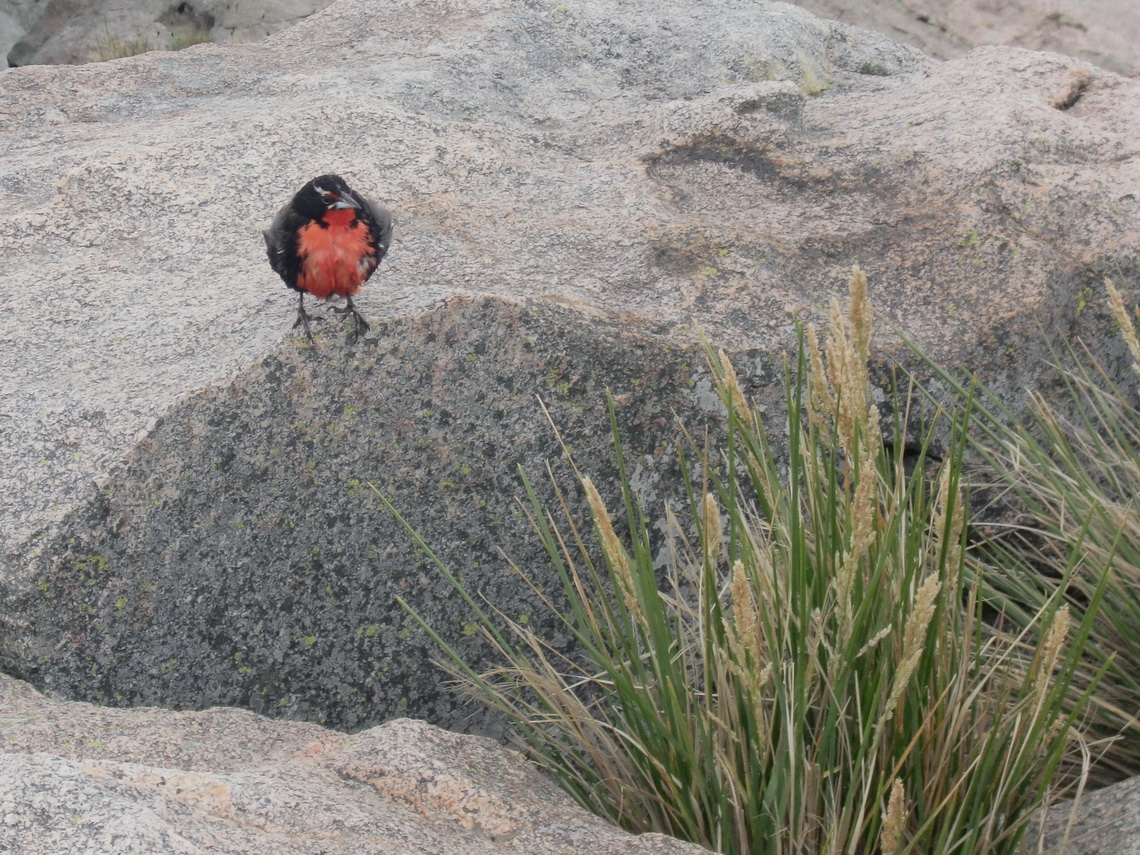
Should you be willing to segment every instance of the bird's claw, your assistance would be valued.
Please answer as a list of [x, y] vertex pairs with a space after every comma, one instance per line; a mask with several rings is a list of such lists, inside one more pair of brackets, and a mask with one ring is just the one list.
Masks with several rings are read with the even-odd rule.
[[330, 306], [329, 310], [337, 314], [343, 315], [347, 314], [351, 315], [353, 322], [353, 329], [350, 333], [347, 340], [349, 344], [355, 344], [362, 336], [366, 332], [370, 330], [370, 326], [356, 309], [350, 298], [343, 307]]
[[370, 326], [359, 313], [354, 310], [351, 312], [354, 322], [353, 331], [349, 334], [348, 341], [351, 344], [355, 344], [366, 332], [370, 330]]
[[301, 308], [292, 329], [296, 329], [299, 327], [303, 327], [306, 336], [310, 345], [314, 344], [314, 339], [309, 324], [310, 316]]

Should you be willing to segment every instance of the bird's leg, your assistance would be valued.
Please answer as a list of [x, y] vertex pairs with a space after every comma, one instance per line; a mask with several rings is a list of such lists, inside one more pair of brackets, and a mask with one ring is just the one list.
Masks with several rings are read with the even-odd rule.
[[338, 314], [351, 314], [354, 322], [354, 329], [350, 337], [350, 343], [354, 343], [366, 332], [370, 329], [370, 326], [356, 309], [352, 301], [351, 296], [346, 296], [346, 305], [342, 308], [332, 308], [331, 310]]
[[309, 317], [304, 308], [304, 293], [299, 291], [298, 316], [293, 326], [294, 330], [298, 327], [303, 327], [309, 342], [311, 346], [314, 342], [309, 325]]

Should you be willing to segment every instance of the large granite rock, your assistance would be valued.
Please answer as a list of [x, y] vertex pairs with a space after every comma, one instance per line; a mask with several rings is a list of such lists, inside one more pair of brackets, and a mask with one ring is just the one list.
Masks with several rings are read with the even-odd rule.
[[1131, 77], [1140, 73], [1140, 20], [1133, 0], [953, 0], [909, 0], [890, 4], [874, 0], [793, 0], [799, 5], [822, 17], [872, 29], [923, 50], [928, 55], [942, 59], [954, 58], [979, 45], [1006, 45], [1064, 53]]
[[[791, 313], [813, 314], [844, 290], [852, 263], [869, 271], [876, 306], [939, 356], [969, 367], [1012, 399], [1047, 376], [1040, 333], [1085, 337], [1110, 360], [1120, 354], [1098, 294], [1102, 275], [1137, 290], [1140, 84], [1064, 57], [993, 47], [941, 65], [873, 33], [819, 20], [797, 7], [730, 0], [701, 4], [586, 0], [548, 7], [517, 0], [457, 0], [442, 4], [344, 0], [258, 45], [200, 47], [85, 67], [28, 67], [0, 72], [0, 240], [4, 247], [4, 348], [0, 349], [0, 531], [3, 547], [0, 665], [44, 688], [108, 704], [229, 705], [357, 729], [402, 713], [461, 728], [470, 712], [444, 690], [428, 661], [432, 646], [393, 602], [403, 594], [453, 641], [480, 655], [467, 613], [368, 488], [382, 489], [471, 587], [559, 644], [567, 642], [500, 557], [502, 549], [549, 588], [557, 585], [517, 505], [519, 463], [540, 483], [547, 459], [581, 505], [536, 395], [541, 395], [580, 464], [603, 483], [614, 470], [602, 392], [612, 388], [636, 486], [653, 513], [673, 494], [677, 414], [697, 433], [719, 412], [693, 336], [693, 322], [734, 354], [750, 391], [779, 419], [781, 358], [792, 344]], [[259, 231], [303, 180], [332, 169], [394, 209], [397, 243], [357, 303], [374, 325], [365, 341], [349, 349], [338, 321], [327, 321], [315, 349], [290, 334], [295, 302], [266, 265]]]
[[[797, 4], [822, 17], [875, 30], [940, 59], [956, 58], [975, 46], [999, 44], [1063, 53], [1119, 73], [1134, 76], [1140, 71], [1140, 16], [1135, 15], [1132, 0], [961, 0], [948, 4], [941, 0], [913, 0], [887, 4], [876, 0], [797, 0]], [[10, 57], [13, 64], [78, 63], [107, 58], [120, 46], [134, 45], [154, 50], [176, 47], [191, 37], [225, 43], [256, 41], [328, 5], [329, 0], [293, 0], [268, 3], [245, 0], [200, 0], [174, 3], [161, 0], [0, 0], [0, 54]]]
[[9, 855], [67, 855], [140, 852], [149, 855], [197, 855], [204, 852], [255, 855], [493, 855], [578, 855], [582, 852], [619, 855], [699, 855], [707, 850], [655, 834], [632, 836], [583, 811], [520, 756], [485, 739], [455, 735], [420, 722], [400, 720], [351, 736], [303, 723], [272, 722], [244, 711], [224, 708], [186, 714], [153, 709], [115, 710], [46, 699], [22, 682], [0, 675], [0, 850]]
[[[327, 6], [331, 0], [276, 0], [267, 3], [256, 0], [99, 0], [0, 0], [0, 44], [6, 65], [53, 64], [76, 64], [117, 58], [128, 53], [175, 49], [189, 43], [206, 41], [231, 43], [257, 41]], [[18, 28], [9, 42], [4, 36], [3, 22], [6, 9]]]

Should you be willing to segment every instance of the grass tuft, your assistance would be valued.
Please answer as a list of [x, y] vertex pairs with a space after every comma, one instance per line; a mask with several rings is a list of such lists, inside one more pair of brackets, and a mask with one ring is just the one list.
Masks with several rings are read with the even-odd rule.
[[140, 34], [133, 38], [120, 38], [111, 34], [109, 26], [105, 20], [103, 37], [97, 37], [96, 49], [100, 61], [108, 61], [142, 54], [152, 50], [160, 49], [172, 51], [178, 51], [197, 44], [209, 42], [210, 29], [204, 27], [178, 28], [173, 31], [169, 45], [161, 48], [157, 45], [153, 45], [147, 37]]
[[105, 37], [97, 39], [97, 49], [100, 61], [108, 61], [143, 54], [152, 49], [147, 38], [142, 36], [132, 39], [123, 39], [110, 35], [108, 30]]
[[[884, 445], [867, 368], [872, 322], [865, 277], [856, 269], [847, 312], [833, 303], [822, 349], [815, 328], [800, 328], [798, 350], [786, 373], [788, 455], [779, 461], [758, 411], [748, 405], [730, 359], [706, 350], [727, 418], [719, 455], [691, 439], [683, 452], [686, 501], [663, 509], [670, 540], [658, 553], [649, 519], [630, 486], [610, 402], [622, 501], [615, 515], [589, 477], [580, 480], [591, 510], [592, 532], [573, 519], [559, 484], [562, 524], [541, 504], [524, 472], [530, 519], [560, 578], [569, 607], [562, 611], [543, 598], [577, 642], [578, 654], [566, 655], [470, 593], [409, 526], [412, 536], [464, 599], [502, 664], [489, 672], [470, 667], [404, 600], [400, 602], [440, 646], [444, 666], [468, 692], [506, 714], [527, 749], [581, 804], [632, 831], [666, 832], [727, 854], [1015, 853], [1032, 812], [1055, 795], [1051, 781], [1078, 739], [1072, 725], [1082, 708], [1066, 695], [1091, 625], [1091, 612], [1070, 620], [1060, 590], [1042, 599], [1013, 636], [983, 622], [978, 568], [966, 572], [967, 511], [960, 482], [969, 400], [935, 478], [927, 479], [929, 434], [921, 439], [917, 462], [904, 458], [903, 442]], [[1075, 550], [1063, 574], [1066, 581], [1096, 562]], [[907, 400], [895, 400], [895, 435], [906, 422]], [[1088, 605], [1095, 610], [1104, 584], [1088, 588]], [[657, 554], [669, 556], [664, 572], [654, 568]]]
[[177, 29], [173, 32], [169, 50], [174, 51], [178, 51], [199, 44], [210, 42], [210, 30], [205, 27], [194, 27], [192, 28], [181, 28]]
[[[972, 406], [978, 429], [971, 440], [1005, 501], [1019, 514], [1016, 523], [989, 535], [985, 543], [986, 560], [1000, 567], [986, 577], [987, 598], [1011, 620], [1026, 628], [1042, 605], [1063, 596], [1076, 623], [1092, 622], [1083, 662], [1073, 675], [1070, 706], [1075, 708], [1099, 679], [1082, 725], [1098, 757], [1089, 782], [1100, 786], [1140, 773], [1140, 624], [1140, 520], [1135, 499], [1140, 493], [1140, 414], [1133, 394], [1119, 388], [1091, 352], [1071, 346], [1052, 354], [1063, 379], [1062, 391], [1053, 404], [1032, 393], [1029, 416], [1020, 418], [989, 393]], [[1140, 375], [1140, 349], [1131, 313], [1111, 281], [1106, 281], [1108, 304], [1133, 361], [1132, 371]], [[956, 395], [960, 406], [972, 392], [968, 383], [934, 366]], [[1084, 552], [1085, 559], [1066, 570], [1065, 557]], [[1033, 630], [1048, 646], [1044, 626]]]

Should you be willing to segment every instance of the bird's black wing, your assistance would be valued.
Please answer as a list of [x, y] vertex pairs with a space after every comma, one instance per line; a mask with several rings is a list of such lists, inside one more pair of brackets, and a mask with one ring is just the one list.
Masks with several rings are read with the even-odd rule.
[[272, 269], [280, 276], [288, 287], [298, 291], [296, 284], [300, 269], [300, 260], [297, 253], [297, 234], [303, 220], [292, 208], [291, 204], [287, 204], [278, 213], [268, 228], [262, 232], [266, 244], [267, 256]]
[[363, 203], [373, 222], [373, 234], [376, 241], [377, 257], [377, 262], [384, 258], [390, 246], [393, 232], [393, 223], [390, 211], [386, 208], [365, 197], [361, 197]]

